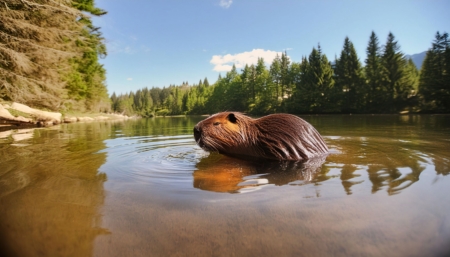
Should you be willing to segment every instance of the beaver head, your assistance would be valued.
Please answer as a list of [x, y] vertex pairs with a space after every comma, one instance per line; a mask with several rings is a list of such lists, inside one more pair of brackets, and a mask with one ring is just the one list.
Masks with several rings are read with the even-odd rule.
[[252, 119], [240, 113], [234, 112], [222, 112], [211, 116], [197, 124], [194, 128], [194, 134], [195, 140], [200, 147], [207, 151], [216, 151], [220, 153], [238, 153], [248, 146], [248, 141], [252, 135], [251, 130], [247, 128], [251, 125]]

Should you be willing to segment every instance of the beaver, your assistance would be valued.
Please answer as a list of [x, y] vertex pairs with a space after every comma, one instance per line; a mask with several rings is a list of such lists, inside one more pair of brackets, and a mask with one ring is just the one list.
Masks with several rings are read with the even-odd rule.
[[239, 112], [222, 112], [213, 115], [198, 123], [194, 128], [194, 135], [196, 143], [203, 149], [207, 151], [213, 151], [230, 156], [244, 158], [298, 161], [306, 160], [318, 156], [328, 154], [328, 148], [322, 137], [313, 126], [304, 120], [296, 116], [289, 114], [273, 114], [256, 119], [251, 118]]

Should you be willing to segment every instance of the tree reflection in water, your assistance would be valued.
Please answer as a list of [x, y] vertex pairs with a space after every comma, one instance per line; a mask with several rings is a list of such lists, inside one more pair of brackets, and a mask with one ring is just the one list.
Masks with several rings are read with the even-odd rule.
[[14, 132], [19, 135], [28, 135], [27, 141], [23, 140], [17, 143], [17, 137], [5, 137], [3, 141], [11, 144], [0, 144], [0, 153], [2, 157], [0, 161], [0, 236], [0, 256], [90, 256], [94, 246], [94, 240], [97, 236], [110, 233], [107, 229], [101, 227], [101, 217], [99, 210], [105, 201], [104, 184], [107, 180], [106, 174], [98, 172], [99, 167], [106, 161], [106, 154], [97, 152], [105, 147], [103, 140], [108, 136], [110, 129], [110, 124], [104, 123], [92, 123], [88, 124], [74, 124], [70, 126], [53, 127], [49, 129], [38, 129]]
[[193, 174], [195, 188], [212, 191], [233, 193], [246, 192], [268, 184], [279, 185], [303, 185], [312, 183], [318, 186], [323, 182], [335, 178], [339, 178], [346, 193], [351, 196], [353, 187], [364, 182], [367, 177], [372, 184], [372, 194], [384, 189], [390, 195], [394, 195], [409, 187], [419, 180], [420, 174], [429, 166], [435, 166], [436, 174], [449, 175], [449, 159], [442, 156], [429, 156], [417, 150], [417, 142], [403, 141], [395, 139], [374, 137], [370, 138], [361, 137], [331, 137], [326, 139], [330, 146], [331, 154], [327, 156], [310, 160], [306, 162], [296, 162], [252, 161], [233, 158], [214, 153], [200, 160]]

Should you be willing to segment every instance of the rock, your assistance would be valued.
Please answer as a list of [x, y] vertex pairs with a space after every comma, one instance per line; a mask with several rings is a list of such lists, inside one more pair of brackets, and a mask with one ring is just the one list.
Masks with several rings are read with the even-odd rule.
[[27, 118], [21, 117], [23, 116], [15, 117], [8, 111], [8, 110], [3, 107], [3, 105], [0, 105], [0, 118], [2, 118], [8, 120], [22, 122], [28, 123], [33, 121], [32, 120]]
[[52, 121], [38, 121], [37, 124], [39, 127], [50, 127], [56, 124]]
[[110, 114], [112, 115], [116, 118], [114, 119], [129, 119], [130, 117], [125, 115], [119, 114]]
[[96, 119], [94, 120], [105, 120], [109, 119], [109, 117], [103, 116], [99, 116], [94, 118]]
[[94, 119], [90, 117], [77, 117], [77, 120], [80, 121], [93, 121]]
[[11, 110], [12, 109], [36, 116], [37, 120], [53, 121], [58, 123], [62, 121], [61, 120], [62, 114], [60, 113], [43, 111], [35, 109], [32, 108], [25, 105], [14, 102], [11, 106]]
[[2, 118], [10, 120], [14, 120], [16, 118], [12, 115], [11, 115], [9, 111], [5, 109], [1, 104], [0, 107], [0, 118]]
[[19, 117], [15, 117], [15, 121], [25, 122], [28, 123], [32, 122], [32, 120], [21, 116], [17, 116]]
[[75, 117], [65, 117], [64, 119], [64, 123], [72, 123], [77, 122], [77, 118]]

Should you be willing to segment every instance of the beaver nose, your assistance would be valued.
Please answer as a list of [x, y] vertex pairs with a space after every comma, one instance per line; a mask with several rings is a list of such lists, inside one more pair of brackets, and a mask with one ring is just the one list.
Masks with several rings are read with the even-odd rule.
[[201, 132], [200, 127], [199, 129], [196, 125], [193, 130], [195, 139], [197, 142], [198, 140], [199, 139], [201, 135]]

